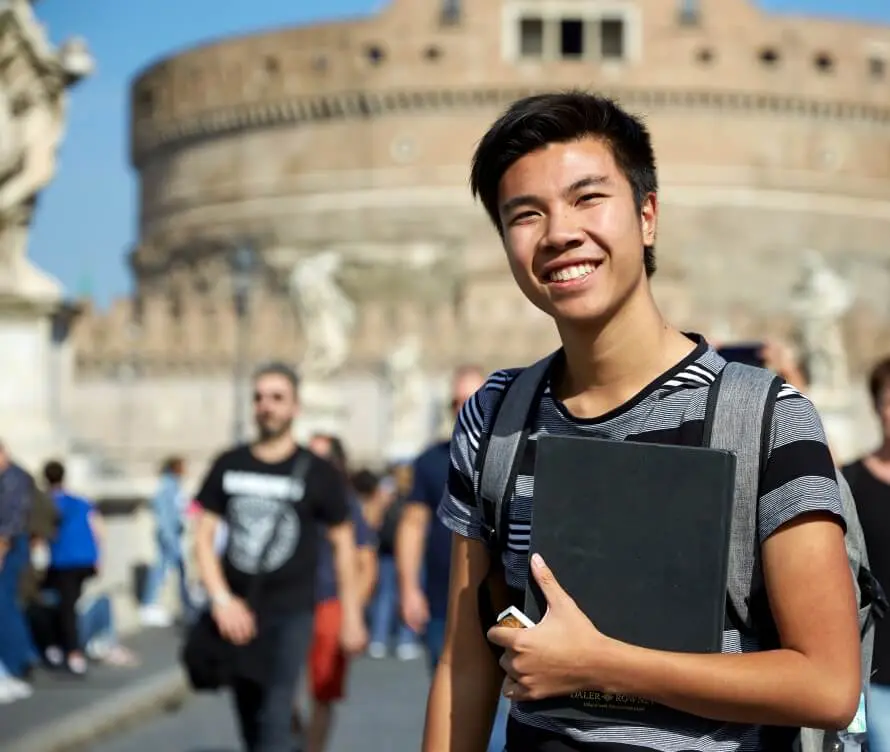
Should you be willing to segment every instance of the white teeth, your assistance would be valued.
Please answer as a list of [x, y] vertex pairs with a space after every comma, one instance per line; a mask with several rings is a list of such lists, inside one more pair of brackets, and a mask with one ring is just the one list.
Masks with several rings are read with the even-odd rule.
[[549, 281], [568, 281], [586, 276], [594, 271], [594, 265], [585, 262], [575, 265], [561, 268], [549, 274]]

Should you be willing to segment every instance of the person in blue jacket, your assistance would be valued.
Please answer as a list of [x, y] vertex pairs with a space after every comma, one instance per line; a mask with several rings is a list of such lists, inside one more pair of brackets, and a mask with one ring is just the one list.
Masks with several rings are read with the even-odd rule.
[[144, 626], [170, 626], [171, 618], [159, 604], [160, 593], [168, 572], [172, 569], [178, 571], [183, 619], [187, 622], [195, 610], [189, 590], [182, 541], [184, 529], [183, 520], [185, 508], [182, 486], [182, 478], [184, 474], [184, 461], [179, 457], [172, 457], [163, 464], [158, 488], [152, 500], [152, 508], [155, 516], [158, 558], [148, 577], [141, 604], [140, 617]]
[[65, 469], [61, 462], [53, 460], [46, 463], [43, 472], [49, 494], [56, 506], [58, 514], [58, 527], [50, 543], [50, 564], [44, 584], [45, 589], [55, 591], [59, 599], [54, 622], [52, 642], [45, 652], [47, 660], [52, 666], [61, 666], [63, 662], [71, 673], [82, 676], [87, 670], [87, 662], [79, 639], [77, 606], [85, 581], [98, 573], [101, 530], [101, 522], [91, 502], [68, 491], [64, 488]]

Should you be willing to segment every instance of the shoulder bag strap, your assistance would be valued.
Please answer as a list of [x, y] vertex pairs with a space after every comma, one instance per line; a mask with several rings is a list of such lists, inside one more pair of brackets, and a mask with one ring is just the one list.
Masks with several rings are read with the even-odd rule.
[[728, 604], [742, 627], [753, 628], [750, 610], [752, 592], [759, 576], [758, 505], [760, 480], [767, 457], [774, 405], [782, 380], [770, 371], [734, 362], [726, 364], [709, 391], [706, 411], [703, 445], [733, 451], [737, 459], [729, 561]]
[[479, 495], [483, 513], [484, 531], [493, 547], [500, 547], [503, 539], [503, 510], [516, 476], [530, 430], [530, 417], [533, 409], [539, 401], [546, 383], [546, 373], [555, 355], [551, 354], [519, 372], [507, 387], [492, 421], [486, 440], [479, 481]]

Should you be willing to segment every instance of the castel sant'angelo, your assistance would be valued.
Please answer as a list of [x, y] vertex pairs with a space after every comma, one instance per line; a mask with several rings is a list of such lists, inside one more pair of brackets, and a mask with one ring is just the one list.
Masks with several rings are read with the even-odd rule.
[[246, 350], [251, 363], [275, 357], [300, 364], [308, 336], [294, 292], [293, 268], [316, 255], [336, 259], [336, 272], [318, 271], [350, 304], [348, 343], [325, 385], [340, 391], [350, 412], [344, 435], [355, 455], [373, 460], [387, 440], [387, 357], [411, 334], [422, 343], [417, 364], [429, 394], [439, 395], [450, 365], [469, 360], [491, 367], [525, 364], [554, 345], [552, 326], [515, 291], [496, 235], [468, 190], [469, 157], [488, 125], [513, 99], [545, 89], [581, 87], [603, 91], [648, 119], [659, 160], [661, 215], [655, 290], [668, 316], [681, 327], [720, 337], [792, 336], [799, 324], [793, 300], [813, 251], [852, 290], [850, 303], [838, 309], [852, 384], [858, 386], [871, 361], [890, 350], [890, 27], [767, 14], [751, 0], [394, 0], [378, 15], [359, 20], [285, 29], [215, 42], [153, 63], [132, 85], [132, 161], [140, 180], [139, 233], [130, 257], [136, 293], [105, 312], [84, 310], [74, 328], [75, 376], [69, 422], [125, 462], [151, 462], [174, 450], [200, 462], [230, 440], [237, 338], [231, 248], [248, 239], [262, 262], [252, 277]]

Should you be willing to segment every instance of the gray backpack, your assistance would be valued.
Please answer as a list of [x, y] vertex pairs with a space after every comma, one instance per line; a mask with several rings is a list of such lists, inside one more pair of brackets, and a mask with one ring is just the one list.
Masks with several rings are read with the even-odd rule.
[[[703, 446], [732, 450], [737, 456], [735, 499], [731, 536], [727, 606], [728, 620], [744, 634], [756, 635], [762, 643], [778, 645], [778, 638], [768, 605], [760, 564], [760, 548], [757, 535], [758, 487], [770, 438], [774, 404], [783, 380], [768, 370], [731, 362], [726, 365], [710, 389], [706, 408]], [[483, 529], [493, 553], [492, 567], [498, 567], [505, 540], [506, 501], [512, 496], [519, 465], [531, 427], [533, 408], [540, 404], [552, 355], [519, 372], [507, 386], [483, 436], [477, 455], [478, 493], [483, 519]], [[870, 571], [864, 537], [850, 487], [842, 474], [837, 472], [847, 529], [845, 542], [858, 596], [863, 680], [866, 692], [871, 671], [875, 618], [882, 617], [888, 606], [886, 597]], [[791, 745], [802, 752], [821, 752], [824, 732], [803, 728]], [[480, 587], [479, 605], [482, 622], [493, 621], [493, 609]], [[510, 594], [521, 607], [521, 593]]]

